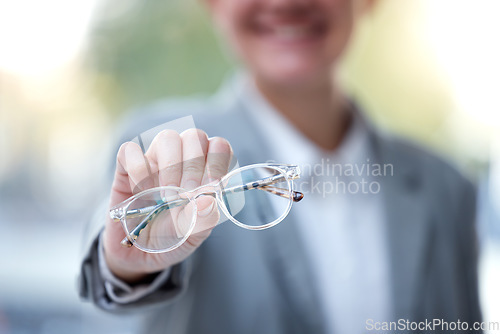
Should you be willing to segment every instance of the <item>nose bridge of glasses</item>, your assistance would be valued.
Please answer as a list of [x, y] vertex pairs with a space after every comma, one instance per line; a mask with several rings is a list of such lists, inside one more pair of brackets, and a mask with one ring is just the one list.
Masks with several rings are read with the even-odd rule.
[[284, 169], [288, 178], [294, 180], [300, 178], [300, 167], [298, 166], [283, 166], [285, 167]]
[[115, 209], [111, 209], [111, 210], [109, 213], [111, 219], [114, 220], [119, 220], [123, 218], [125, 214], [123, 208], [113, 208]]

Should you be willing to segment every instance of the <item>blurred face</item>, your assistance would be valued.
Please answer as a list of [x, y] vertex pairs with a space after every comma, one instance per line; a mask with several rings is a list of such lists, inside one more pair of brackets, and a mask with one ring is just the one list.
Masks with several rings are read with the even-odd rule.
[[253, 74], [261, 80], [280, 85], [301, 84], [330, 77], [333, 68], [348, 43], [357, 15], [366, 8], [368, 0], [208, 0], [214, 19], [236, 54]]

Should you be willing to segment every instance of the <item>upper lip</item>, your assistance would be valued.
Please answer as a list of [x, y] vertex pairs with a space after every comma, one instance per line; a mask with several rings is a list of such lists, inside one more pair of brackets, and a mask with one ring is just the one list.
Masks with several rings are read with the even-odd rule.
[[289, 35], [301, 35], [322, 30], [326, 26], [326, 22], [319, 15], [303, 14], [304, 15], [282, 16], [268, 16], [264, 15], [255, 19], [254, 25], [260, 32], [274, 32], [284, 36]]

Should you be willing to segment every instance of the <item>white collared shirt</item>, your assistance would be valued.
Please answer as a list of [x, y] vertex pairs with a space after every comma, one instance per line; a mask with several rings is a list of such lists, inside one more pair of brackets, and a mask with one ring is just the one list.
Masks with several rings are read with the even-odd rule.
[[307, 252], [309, 257], [327, 326], [328, 333], [366, 333], [366, 320], [389, 321], [392, 317], [392, 308], [390, 286], [389, 263], [385, 229], [385, 219], [380, 185], [370, 170], [374, 168], [369, 147], [367, 129], [360, 115], [355, 115], [352, 125], [339, 147], [333, 152], [324, 152], [301, 133], [262, 97], [251, 80], [245, 76], [241, 76], [236, 84], [236, 92], [246, 105], [252, 118], [256, 123], [276, 162], [296, 164], [301, 167], [302, 175], [295, 188], [305, 194], [304, 199], [293, 207], [290, 214], [294, 215]]

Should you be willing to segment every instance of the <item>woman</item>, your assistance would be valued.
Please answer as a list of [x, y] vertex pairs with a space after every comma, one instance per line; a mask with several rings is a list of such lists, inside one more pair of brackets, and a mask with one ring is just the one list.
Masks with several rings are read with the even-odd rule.
[[[158, 133], [147, 150], [129, 141], [119, 148], [109, 208], [113, 207], [139, 191], [158, 185], [177, 186], [190, 190], [219, 179], [227, 172], [233, 152], [241, 165], [272, 160], [310, 167], [299, 186], [306, 196], [303, 203], [295, 205], [287, 220], [275, 228], [257, 233], [240, 229], [227, 224], [214, 229], [220, 214], [214, 199], [207, 196], [197, 199], [197, 221], [194, 233], [177, 249], [161, 254], [150, 254], [133, 247], [122, 248], [124, 233], [120, 224], [107, 217], [103, 232], [95, 240], [82, 266], [81, 293], [104, 309], [114, 311], [132, 310], [146, 316], [146, 333], [352, 333], [383, 329], [397, 320], [420, 321], [439, 319], [472, 323], [480, 320], [477, 291], [476, 254], [473, 220], [474, 214], [474, 192], [472, 186], [455, 171], [436, 158], [401, 140], [380, 136], [366, 121], [358, 109], [344, 94], [335, 80], [337, 65], [359, 18], [374, 5], [370, 0], [206, 0], [216, 25], [246, 70], [245, 74], [227, 84], [215, 99], [156, 104], [150, 114], [141, 115], [125, 138], [129, 138], [174, 118], [169, 109], [179, 115], [193, 115], [197, 128], [182, 132], [167, 130]], [[326, 162], [330, 166], [358, 166], [358, 175], [325, 172], [335, 168], [317, 169]], [[383, 173], [366, 172], [375, 164], [392, 167]], [[252, 211], [265, 210], [257, 206]]]

